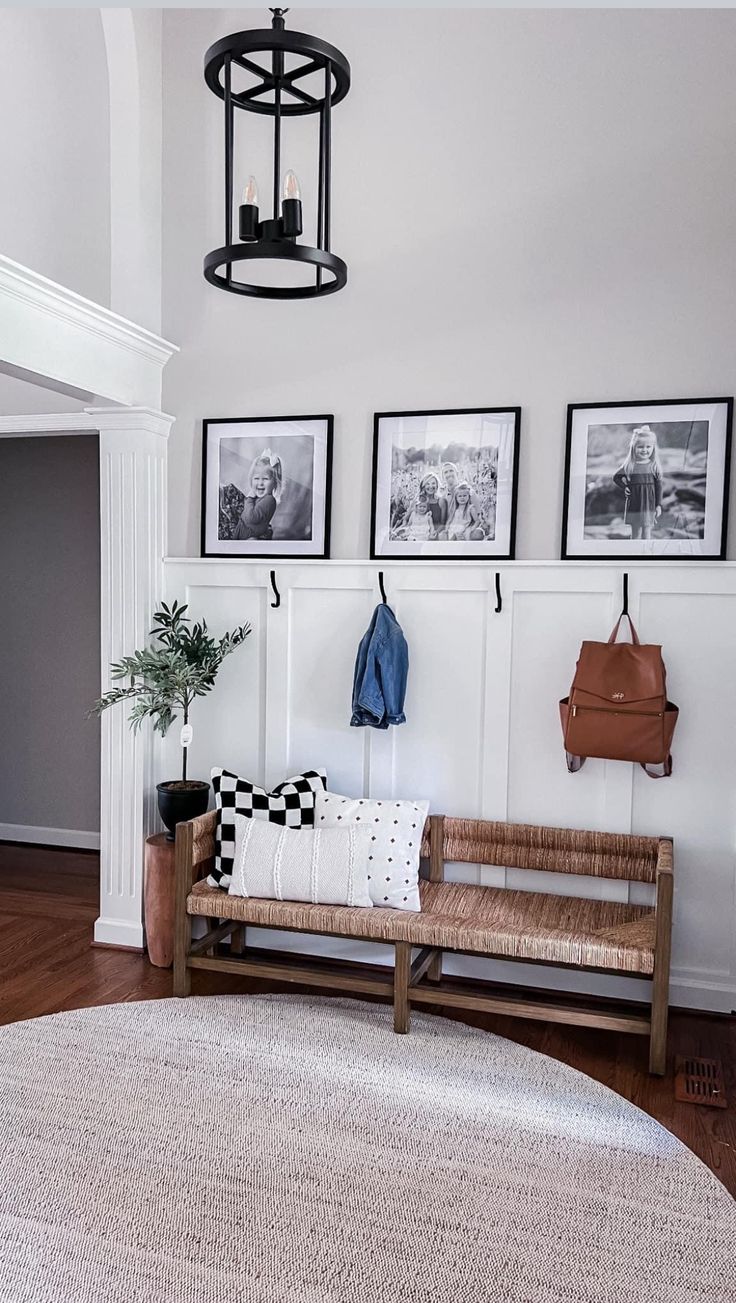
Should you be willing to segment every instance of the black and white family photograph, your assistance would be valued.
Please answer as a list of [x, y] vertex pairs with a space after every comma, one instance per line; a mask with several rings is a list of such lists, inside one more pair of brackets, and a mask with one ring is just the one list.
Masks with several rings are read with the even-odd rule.
[[202, 555], [301, 556], [327, 556], [329, 548], [329, 480], [332, 428], [332, 417], [204, 421]]
[[513, 546], [518, 426], [518, 409], [461, 411], [394, 414], [379, 414], [375, 417], [372, 555], [471, 557], [513, 555]]
[[569, 408], [563, 556], [604, 555], [655, 556], [720, 556], [725, 536], [725, 497], [730, 437], [730, 408], [726, 399], [718, 402], [666, 403], [601, 407], [575, 407]]

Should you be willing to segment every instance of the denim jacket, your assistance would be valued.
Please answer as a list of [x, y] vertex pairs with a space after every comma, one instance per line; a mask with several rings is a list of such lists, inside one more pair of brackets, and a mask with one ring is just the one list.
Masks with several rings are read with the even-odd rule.
[[404, 704], [408, 667], [408, 649], [406, 640], [393, 612], [385, 603], [376, 606], [370, 625], [359, 646], [354, 673], [351, 726], [370, 726], [382, 729], [405, 722]]

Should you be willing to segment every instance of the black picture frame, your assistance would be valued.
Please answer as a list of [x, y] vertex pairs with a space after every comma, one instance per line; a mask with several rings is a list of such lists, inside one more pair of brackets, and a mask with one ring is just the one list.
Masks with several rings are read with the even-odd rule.
[[[567, 408], [560, 557], [564, 560], [601, 562], [606, 560], [680, 563], [684, 560], [713, 562], [725, 559], [727, 544], [733, 411], [734, 397], [680, 399], [624, 400], [568, 404]], [[693, 550], [691, 541], [678, 552], [676, 538], [644, 540], [666, 544], [667, 550], [650, 548], [642, 551], [625, 547], [626, 539], [611, 540], [611, 550], [571, 550], [570, 536], [571, 524], [571, 479], [573, 471], [576, 413], [600, 411], [639, 411], [643, 414], [648, 410], [681, 409], [709, 408], [723, 408], [723, 450], [718, 478], [722, 480], [722, 490], [715, 501], [719, 516], [711, 532], [717, 540], [717, 547], [707, 547], [704, 536], [702, 551]], [[641, 421], [644, 425], [656, 418], [643, 416], [621, 423], [628, 425]], [[709, 502], [706, 479], [706, 492], [703, 509], [705, 522]], [[585, 502], [583, 498], [583, 524]], [[576, 502], [578, 513], [581, 504]], [[584, 495], [589, 490], [585, 484]], [[641, 541], [632, 539], [632, 544]]]
[[[411, 560], [423, 560], [440, 563], [447, 561], [505, 561], [514, 560], [518, 496], [521, 407], [516, 405], [500, 406], [499, 405], [449, 409], [416, 409], [404, 411], [374, 412], [373, 428], [372, 482], [370, 528], [370, 560], [406, 559]], [[406, 550], [402, 552], [379, 550], [377, 543], [379, 480], [379, 467], [381, 447], [381, 422], [408, 418], [481, 416], [483, 415], [498, 416], [507, 415], [513, 419], [511, 482], [508, 497], [508, 547], [495, 551], [490, 549], [460, 552], [451, 540], [436, 540], [435, 550], [428, 553]], [[445, 550], [440, 550], [444, 542]]]
[[[330, 557], [332, 466], [334, 434], [334, 416], [330, 414], [205, 418], [202, 425], [200, 556], [231, 560], [256, 559], [283, 560], [306, 559], [322, 560]], [[213, 510], [211, 474], [211, 455], [215, 433], [224, 434], [224, 427], [249, 425], [270, 426], [308, 425], [316, 422], [325, 427], [322, 432], [325, 440], [321, 491], [324, 503], [324, 511], [319, 517], [321, 524], [321, 545], [310, 551], [308, 542], [300, 549], [290, 550], [285, 547], [267, 547], [238, 550], [234, 548], [224, 549], [217, 530], [220, 547], [212, 547], [212, 530], [208, 513]], [[290, 437], [286, 431], [273, 428], [272, 437], [281, 439]], [[296, 543], [297, 540], [254, 540], [250, 542]], [[219, 519], [219, 495], [220, 483], [217, 479], [217, 510]], [[313, 495], [312, 507], [314, 523], [316, 509]], [[231, 438], [238, 438], [234, 431]]]

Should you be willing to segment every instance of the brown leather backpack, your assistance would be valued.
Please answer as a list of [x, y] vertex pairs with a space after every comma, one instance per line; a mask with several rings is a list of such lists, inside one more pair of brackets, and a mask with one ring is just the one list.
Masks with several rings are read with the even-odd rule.
[[[569, 772], [577, 772], [588, 757], [639, 762], [651, 778], [669, 776], [672, 771], [671, 743], [679, 712], [678, 707], [667, 700], [665, 667], [660, 646], [641, 644], [630, 616], [625, 611], [619, 619], [607, 643], [583, 641], [569, 697], [560, 701], [560, 714]], [[630, 624], [632, 643], [617, 643], [616, 639], [624, 613]], [[660, 772], [652, 771], [655, 766], [660, 766]]]

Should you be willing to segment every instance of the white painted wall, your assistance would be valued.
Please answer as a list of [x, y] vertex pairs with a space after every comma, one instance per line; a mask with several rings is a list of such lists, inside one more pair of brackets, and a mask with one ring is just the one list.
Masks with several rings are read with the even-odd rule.
[[[221, 765], [270, 785], [305, 767], [327, 766], [331, 790], [357, 796], [429, 798], [433, 811], [462, 816], [669, 836], [675, 840], [675, 908], [672, 1003], [730, 1012], [736, 1005], [736, 697], [727, 687], [732, 678], [736, 566], [633, 566], [630, 571], [630, 607], [643, 639], [663, 643], [671, 698], [680, 705], [672, 778], [654, 782], [636, 765], [590, 760], [576, 776], [566, 770], [557, 703], [569, 691], [581, 640], [607, 637], [621, 603], [621, 573], [617, 568], [578, 564], [500, 566], [503, 610], [495, 614], [494, 570], [481, 565], [391, 564], [384, 568], [388, 595], [410, 643], [407, 724], [384, 732], [349, 727], [352, 678], [356, 650], [378, 596], [376, 566], [350, 563], [285, 563], [276, 567], [282, 606], [272, 609], [267, 564], [197, 560], [166, 563], [167, 597], [183, 600], [219, 634], [248, 619], [254, 633], [225, 664], [211, 696], [194, 706], [190, 774], [207, 779], [212, 765]], [[645, 999], [648, 983], [458, 958], [452, 967], [531, 984]], [[494, 885], [627, 900], [628, 885], [518, 870], [457, 865], [450, 869], [455, 878]], [[279, 945], [345, 954], [346, 943], [279, 936]], [[173, 726], [157, 765], [162, 776], [178, 773], [177, 726]], [[630, 899], [640, 902], [652, 888], [632, 885]]]
[[109, 92], [109, 140], [111, 211], [110, 248], [111, 307], [118, 313], [157, 332], [161, 329], [162, 75], [161, 56], [162, 18], [161, 9], [135, 9], [120, 7], [100, 10], [104, 35]]
[[0, 253], [156, 332], [161, 328], [161, 124], [162, 118], [161, 9], [108, 9], [0, 9], [0, 112], [7, 127], [0, 141], [0, 162], [4, 199], [0, 216]]
[[[353, 64], [353, 89], [334, 113], [334, 247], [350, 264], [347, 289], [319, 303], [250, 302], [207, 286], [201, 272], [203, 254], [222, 241], [222, 107], [202, 81], [202, 60], [207, 44], [230, 31], [264, 24], [264, 10], [170, 10], [164, 16], [164, 332], [183, 346], [166, 371], [164, 406], [178, 417], [170, 457], [170, 552], [198, 554], [201, 417], [334, 411], [333, 556], [368, 556], [372, 410], [518, 403], [523, 407], [518, 557], [558, 557], [566, 402], [730, 394], [736, 389], [735, 319], [736, 101], [736, 13], [728, 11], [298, 9], [286, 21], [338, 44]], [[237, 180], [254, 168], [267, 192], [267, 176], [255, 145], [237, 151]], [[306, 187], [311, 182], [300, 148], [285, 144], [284, 165], [294, 162]], [[253, 142], [265, 125], [248, 117]]]
[[17, 376], [5, 373], [0, 368], [0, 415], [25, 415], [35, 413], [49, 413], [82, 411], [85, 405], [82, 401], [61, 393], [54, 389], [35, 384]]
[[3, 199], [0, 209], [0, 252], [106, 306], [110, 305], [110, 178], [108, 90], [105, 49], [99, 9], [3, 8], [0, 12], [0, 165]]

